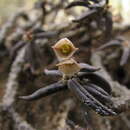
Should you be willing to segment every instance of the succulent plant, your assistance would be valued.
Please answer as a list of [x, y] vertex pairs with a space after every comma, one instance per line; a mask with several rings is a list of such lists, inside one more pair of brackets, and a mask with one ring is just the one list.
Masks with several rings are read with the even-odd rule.
[[[21, 99], [28, 100], [34, 100], [39, 99], [43, 97], [48, 96], [54, 93], [66, 90], [70, 90], [79, 100], [81, 103], [87, 107], [89, 107], [99, 114], [103, 116], [109, 116], [116, 115], [116, 113], [113, 108], [113, 103], [111, 95], [111, 87], [107, 80], [105, 79], [96, 72], [97, 70], [98, 72], [99, 68], [83, 63], [78, 63], [73, 59], [72, 58], [67, 56], [66, 59], [62, 60], [61, 60], [59, 64], [57, 64], [58, 68], [58, 70], [49, 70], [45, 69], [45, 74], [49, 75], [58, 76], [62, 76], [62, 79], [59, 81], [48, 86], [41, 88], [32, 94], [28, 96], [22, 96], [18, 97]], [[63, 39], [55, 45], [56, 47], [59, 43], [62, 44], [61, 41], [68, 41], [67, 39]], [[68, 45], [68, 42], [63, 42], [64, 44], [62, 45]], [[56, 53], [57, 57], [59, 57], [58, 53]], [[61, 48], [65, 46], [60, 46]]]
[[113, 40], [112, 40], [101, 46], [96, 50], [100, 51], [108, 48], [119, 47], [120, 47], [122, 51], [122, 57], [121, 55], [120, 65], [122, 66], [126, 64], [130, 56], [130, 45], [129, 41], [128, 41], [122, 37], [118, 37], [116, 38]]

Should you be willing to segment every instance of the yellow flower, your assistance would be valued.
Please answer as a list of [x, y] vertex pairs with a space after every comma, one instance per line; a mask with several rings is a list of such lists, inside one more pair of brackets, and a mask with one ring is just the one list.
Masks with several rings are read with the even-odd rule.
[[72, 42], [68, 39], [66, 38], [64, 38], [60, 40], [53, 46], [51, 47], [53, 48], [55, 52], [57, 57], [58, 57], [59, 60], [62, 60], [70, 58], [75, 52], [78, 48], [75, 48], [75, 47]]
[[73, 76], [74, 74], [79, 72], [81, 68], [80, 67], [78, 63], [73, 59], [70, 59], [63, 61], [56, 65], [57, 66], [58, 66], [59, 71], [60, 71], [65, 75], [69, 76]]

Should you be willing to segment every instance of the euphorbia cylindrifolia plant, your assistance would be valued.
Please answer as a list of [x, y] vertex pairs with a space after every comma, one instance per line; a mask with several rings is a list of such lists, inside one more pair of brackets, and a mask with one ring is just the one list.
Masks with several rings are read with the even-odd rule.
[[[91, 25], [91, 28], [95, 28], [97, 25], [98, 29], [99, 29], [105, 33], [102, 33], [106, 35], [104, 36], [109, 39], [110, 37], [111, 32], [112, 34], [112, 26], [113, 24], [112, 19], [112, 15], [110, 11], [109, 10], [109, 0], [77, 0], [70, 2], [66, 7], [66, 9], [70, 9], [76, 7], [85, 7], [86, 9], [87, 10], [83, 12], [85, 13], [83, 13], [73, 20], [73, 22], [83, 23], [87, 25], [88, 27], [88, 23], [90, 27]], [[93, 23], [95, 24], [92, 24]]]
[[72, 42], [66, 38], [64, 38], [59, 41], [52, 47], [54, 50], [58, 58], [59, 62], [56, 66], [58, 67], [58, 70], [49, 70], [45, 69], [45, 71], [44, 71], [46, 75], [61, 76], [62, 78], [61, 80], [57, 82], [42, 88], [41, 88], [30, 95], [26, 96], [21, 96], [18, 98], [31, 101], [39, 99], [61, 91], [67, 90], [73, 93], [74, 96], [78, 98], [81, 103], [85, 106], [87, 110], [88, 106], [90, 108], [99, 114], [103, 116], [113, 116], [117, 114], [114, 110], [113, 103], [111, 95], [111, 87], [107, 80], [98, 74], [100, 72], [98, 72], [100, 68], [95, 67], [85, 63], [79, 63], [72, 58], [73, 54], [79, 49], [74, 46]]
[[109, 48], [119, 47], [122, 51], [121, 59], [120, 62], [120, 66], [121, 66], [125, 65], [128, 61], [130, 57], [130, 44], [128, 40], [127, 40], [123, 37], [117, 37], [116, 39], [112, 40], [101, 46], [97, 49], [99, 51]]

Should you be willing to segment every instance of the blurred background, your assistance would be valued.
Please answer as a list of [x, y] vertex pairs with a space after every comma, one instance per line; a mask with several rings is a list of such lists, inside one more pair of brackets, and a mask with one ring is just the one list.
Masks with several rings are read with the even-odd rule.
[[[39, 0], [10, 0], [12, 1], [8, 0], [0, 0], [0, 23], [1, 23], [5, 20], [11, 15], [15, 12], [21, 10], [31, 9], [31, 8], [36, 1], [41, 1]], [[130, 4], [130, 0], [110, 0], [110, 5], [112, 6], [112, 10], [113, 10], [115, 11], [111, 13], [115, 14], [119, 14], [127, 21], [129, 20], [130, 14], [130, 10], [129, 6]], [[54, 0], [51, 2], [55, 2], [58, 0]], [[70, 2], [74, 0], [68, 0]], [[44, 0], [46, 1], [48, 0]]]
[[7, 20], [8, 17], [14, 13], [21, 10], [31, 9], [31, 8], [36, 1], [39, 1], [37, 0], [10, 0], [12, 1], [8, 0], [0, 0], [0, 23], [1, 23]]
[[[2, 23], [4, 21], [11, 15], [17, 11], [22, 10], [26, 10], [31, 9], [31, 8], [36, 1], [41, 1], [39, 0], [10, 0], [12, 1], [8, 0], [0, 0], [0, 23]], [[130, 4], [130, 0], [110, 0], [110, 5], [112, 6], [112, 10], [115, 10], [111, 12], [114, 14], [115, 16], [115, 14], [119, 14], [124, 18], [126, 22], [128, 22], [130, 18], [130, 10], [129, 6]], [[55, 2], [58, 0], [54, 0], [51, 2]], [[74, 0], [68, 0], [70, 2]], [[47, 1], [49, 0], [44, 0]]]
[[[40, 1], [42, 0], [10, 0], [12, 1], [8, 0], [0, 0], [0, 24], [6, 21], [8, 18], [10, 16], [17, 11], [24, 10], [30, 10], [33, 6], [35, 2]], [[129, 6], [130, 4], [130, 0], [110, 0], [109, 4], [111, 7], [112, 14], [116, 16], [119, 15], [120, 15], [124, 22], [124, 24], [129, 24], [130, 18], [130, 10]], [[57, 0], [53, 0], [53, 3], [57, 2]], [[78, 8], [77, 12], [81, 10], [82, 9]], [[72, 0], [68, 0], [68, 2], [74, 1]], [[47, 1], [51, 1], [49, 0], [44, 0]]]
[[[120, 66], [120, 61], [122, 54], [122, 48], [112, 48], [101, 52], [101, 55], [97, 58], [92, 56], [97, 52], [96, 49], [107, 42], [122, 36], [118, 41], [125, 41], [126, 48], [130, 48], [130, 0], [110, 0], [109, 5], [105, 5], [101, 11], [96, 11], [100, 14], [100, 19], [97, 14], [96, 16], [77, 21], [79, 22], [71, 21], [81, 16], [84, 12], [89, 10], [83, 7], [76, 7], [68, 10], [64, 7], [74, 0], [0, 0], [0, 130], [130, 130], [130, 110], [116, 117], [102, 117], [87, 109], [87, 118], [84, 119], [85, 112], [81, 110], [82, 106], [74, 97], [71, 93], [65, 91], [35, 102], [29, 102], [18, 100], [18, 95], [27, 95], [42, 87], [55, 82], [60, 79], [56, 77], [52, 78], [43, 75], [43, 69], [46, 68], [56, 69], [55, 64], [58, 62], [51, 47], [53, 45], [60, 39], [66, 37], [70, 39], [75, 45], [75, 46], [80, 48], [78, 52], [75, 56], [75, 59], [80, 62], [83, 62], [95, 65], [94, 61], [98, 60], [103, 63], [97, 62], [96, 66], [101, 65], [105, 73], [109, 72], [108, 79], [114, 87], [113, 94], [114, 97], [118, 97], [121, 99], [125, 99], [121, 102], [124, 106], [124, 100], [128, 99], [127, 109], [129, 106], [130, 99], [130, 63], [129, 52], [127, 55], [125, 66]], [[43, 33], [42, 38], [37, 38], [34, 44], [30, 44], [31, 32], [33, 35], [33, 29], [39, 30]], [[109, 15], [101, 15], [103, 10], [107, 11], [104, 13]], [[124, 107], [121, 108], [125, 111]]]

